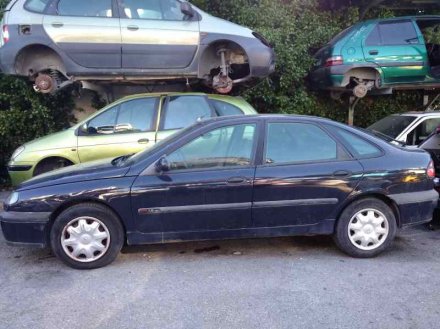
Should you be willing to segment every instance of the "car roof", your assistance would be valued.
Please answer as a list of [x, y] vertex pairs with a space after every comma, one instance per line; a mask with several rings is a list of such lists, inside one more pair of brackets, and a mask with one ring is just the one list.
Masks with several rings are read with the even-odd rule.
[[430, 112], [414, 111], [410, 111], [408, 112], [396, 114], [393, 114], [393, 116], [408, 116], [425, 117], [429, 116], [436, 117], [440, 117], [440, 112], [438, 111]]
[[254, 114], [256, 115], [238, 116], [226, 116], [209, 118], [205, 120], [200, 121], [200, 124], [207, 124], [217, 122], [224, 122], [226, 123], [231, 122], [231, 123], [235, 122], [246, 121], [250, 120], [255, 119], [262, 121], [269, 119], [280, 120], [287, 119], [285, 120], [291, 119], [295, 119], [300, 121], [317, 122], [322, 122], [338, 124], [338, 123], [329, 119], [315, 116], [302, 115], [296, 114]]
[[144, 97], [150, 97], [171, 96], [192, 95], [195, 96], [206, 96], [210, 98], [223, 99], [242, 99], [241, 97], [237, 96], [224, 95], [212, 94], [208, 94], [200, 92], [158, 92], [154, 93], [145, 93], [135, 94], [123, 97], [121, 100], [127, 100], [135, 98]]
[[381, 22], [392, 21], [396, 21], [408, 19], [414, 20], [412, 19], [419, 20], [426, 20], [433, 19], [440, 20], [440, 15], [416, 15], [412, 16], [405, 16], [386, 18], [379, 18], [366, 20], [363, 22]]

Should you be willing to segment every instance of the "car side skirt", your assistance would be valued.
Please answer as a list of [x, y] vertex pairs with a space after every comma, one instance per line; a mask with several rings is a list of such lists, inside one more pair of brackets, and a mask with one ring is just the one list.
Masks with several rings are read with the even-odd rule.
[[225, 230], [187, 232], [165, 232], [151, 233], [127, 232], [127, 242], [129, 245], [148, 244], [176, 243], [186, 241], [219, 240], [250, 238], [258, 238], [277, 237], [303, 235], [330, 235], [334, 233], [336, 219], [327, 219], [314, 224], [276, 227], [265, 227], [249, 228]]

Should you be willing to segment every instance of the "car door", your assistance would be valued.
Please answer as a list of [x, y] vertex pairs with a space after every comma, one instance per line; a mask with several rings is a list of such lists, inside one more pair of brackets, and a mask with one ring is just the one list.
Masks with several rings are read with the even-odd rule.
[[428, 136], [440, 126], [440, 117], [428, 117], [424, 118], [417, 123], [410, 132], [408, 132], [404, 141], [409, 145], [416, 145], [416, 146], [420, 144], [428, 138]]
[[185, 128], [193, 124], [199, 120], [206, 119], [216, 116], [214, 108], [211, 105], [206, 95], [174, 95], [166, 98], [163, 105], [161, 115], [159, 129], [157, 135], [157, 141], [160, 141], [170, 136], [183, 128]]
[[145, 233], [153, 233], [164, 232], [163, 240], [196, 238], [208, 231], [221, 231], [248, 228], [252, 225], [251, 216], [252, 188], [255, 171], [254, 159], [258, 127], [254, 120], [243, 123], [212, 128], [191, 139], [175, 149], [170, 151], [166, 158], [169, 163], [169, 170], [159, 173], [153, 170], [148, 169], [136, 179], [132, 187], [132, 199], [133, 211], [138, 231]]
[[117, 14], [117, 9], [113, 4], [113, 0], [96, 0], [92, 1], [88, 0], [60, 0], [53, 2], [48, 13], [44, 17], [43, 22], [45, 31], [55, 44], [72, 60], [76, 63], [84, 67], [91, 68], [121, 68], [121, 34], [119, 18]]
[[185, 16], [180, 9], [181, 2], [177, 0], [119, 0], [121, 16], [122, 50], [122, 67], [129, 69], [180, 69], [190, 66], [197, 51], [199, 43], [199, 23], [197, 14], [192, 18]]
[[375, 24], [376, 25], [364, 41], [363, 48], [365, 60], [378, 65], [383, 72], [385, 83], [400, 83], [423, 82], [426, 78], [428, 74], [428, 64], [426, 48], [424, 42], [423, 36], [418, 32], [418, 28], [412, 20], [406, 19], [401, 20], [386, 21]]
[[78, 150], [80, 161], [85, 162], [104, 158], [121, 156], [136, 153], [148, 147], [154, 146], [157, 123], [157, 111], [159, 99], [155, 97], [149, 97], [147, 98], [139, 98], [126, 101], [117, 104], [101, 113], [90, 120], [78, 130]]
[[254, 186], [253, 207], [253, 219], [255, 227], [277, 227], [302, 226], [307, 233], [307, 227], [324, 224], [327, 219], [333, 224], [336, 209], [354, 189], [362, 175], [363, 168], [357, 160], [351, 158], [338, 142], [320, 126], [314, 123], [304, 122], [286, 122], [268, 121], [266, 128], [266, 138], [262, 164], [257, 166]]

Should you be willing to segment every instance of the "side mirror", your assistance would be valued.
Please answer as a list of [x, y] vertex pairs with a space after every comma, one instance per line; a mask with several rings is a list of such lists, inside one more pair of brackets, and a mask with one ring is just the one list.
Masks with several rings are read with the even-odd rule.
[[194, 10], [191, 5], [190, 3], [186, 2], [182, 2], [181, 5], [181, 12], [185, 15], [192, 18], [194, 15]]
[[168, 159], [164, 156], [157, 161], [157, 162], [155, 166], [156, 172], [160, 173], [164, 172], [168, 172], [170, 169], [170, 165]]
[[440, 133], [440, 126], [438, 126], [435, 131], [435, 134], [439, 135]]

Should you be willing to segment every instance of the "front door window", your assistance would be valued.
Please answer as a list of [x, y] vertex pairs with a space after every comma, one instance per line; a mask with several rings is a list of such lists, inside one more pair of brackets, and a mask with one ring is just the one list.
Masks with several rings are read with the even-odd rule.
[[171, 154], [168, 158], [171, 171], [203, 169], [250, 166], [252, 161], [252, 154], [254, 143], [254, 139], [256, 128], [255, 124], [246, 124], [244, 125], [238, 125], [219, 128], [204, 134]]

